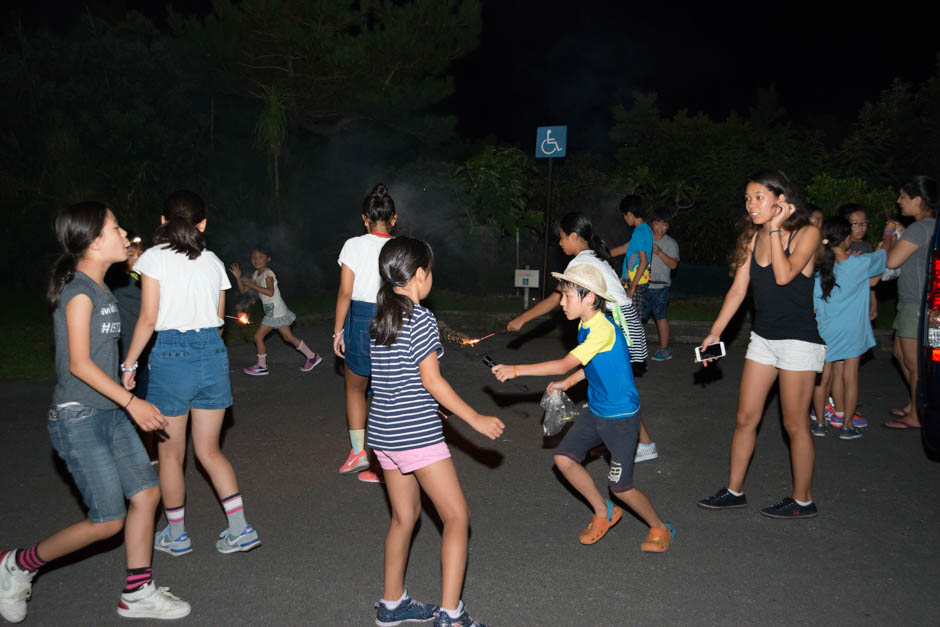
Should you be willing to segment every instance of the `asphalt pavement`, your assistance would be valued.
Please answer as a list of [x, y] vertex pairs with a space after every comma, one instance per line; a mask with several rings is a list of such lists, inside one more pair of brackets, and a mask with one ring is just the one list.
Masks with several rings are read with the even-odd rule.
[[[726, 484], [728, 453], [744, 350], [732, 345], [728, 356], [706, 371], [692, 363], [692, 345], [675, 345], [673, 360], [652, 364], [638, 381], [643, 415], [659, 450], [659, 459], [636, 465], [635, 482], [679, 533], [667, 554], [644, 554], [638, 549], [648, 529], [628, 515], [597, 545], [581, 546], [577, 536], [592, 514], [553, 468], [551, 451], [558, 438], [542, 438], [539, 400], [547, 378], [520, 379], [527, 389], [496, 381], [479, 359], [485, 352], [501, 363], [527, 363], [563, 356], [565, 338], [553, 334], [529, 336], [498, 335], [470, 349], [447, 342], [441, 370], [459, 394], [480, 412], [500, 416], [507, 426], [503, 437], [491, 443], [454, 417], [444, 427], [463, 488], [473, 511], [469, 560], [463, 597], [475, 618], [492, 626], [684, 625], [743, 624], [936, 625], [940, 620], [940, 530], [940, 466], [924, 456], [917, 432], [894, 432], [880, 427], [890, 408], [903, 404], [904, 384], [885, 351], [861, 367], [861, 411], [872, 424], [857, 441], [840, 441], [835, 430], [815, 440], [817, 457], [813, 493], [820, 512], [816, 519], [791, 521], [763, 518], [758, 509], [790, 494], [789, 460], [776, 395], [768, 404], [746, 486], [749, 507], [732, 511], [703, 511], [694, 504]], [[270, 376], [250, 377], [240, 371], [255, 360], [253, 344], [230, 349], [235, 404], [225, 425], [223, 449], [236, 467], [249, 521], [258, 528], [263, 545], [251, 553], [222, 555], [214, 551], [215, 536], [226, 526], [224, 514], [191, 454], [187, 466], [186, 528], [193, 539], [193, 553], [177, 559], [158, 552], [153, 562], [156, 581], [193, 604], [186, 623], [196, 625], [374, 625], [373, 605], [382, 593], [382, 550], [390, 513], [384, 489], [335, 472], [348, 453], [342, 378], [331, 353], [312, 373], [298, 372], [303, 358], [274, 335], [268, 341]], [[81, 501], [47, 439], [45, 414], [53, 380], [0, 383], [0, 398], [7, 410], [2, 426], [0, 548], [27, 545], [82, 517]], [[35, 579], [26, 625], [126, 625], [115, 611], [124, 576], [124, 551], [118, 538], [50, 565]], [[415, 536], [406, 581], [413, 598], [440, 602], [440, 523], [428, 506]], [[313, 350], [328, 353], [331, 328], [325, 323], [295, 329]], [[604, 485], [608, 462], [601, 455], [586, 466], [600, 485]]]

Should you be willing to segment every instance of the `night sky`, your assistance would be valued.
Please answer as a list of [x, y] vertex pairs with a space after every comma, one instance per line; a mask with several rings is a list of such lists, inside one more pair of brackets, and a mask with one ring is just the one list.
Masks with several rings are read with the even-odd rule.
[[[757, 90], [775, 84], [780, 102], [796, 122], [839, 127], [853, 122], [863, 101], [872, 100], [896, 77], [918, 84], [935, 70], [939, 28], [935, 14], [899, 3], [879, 3], [875, 12], [858, 4], [844, 10], [823, 4], [749, 3], [743, 9], [726, 3], [618, 2], [543, 0], [484, 0], [484, 26], [480, 48], [454, 66], [457, 93], [438, 108], [457, 115], [461, 134], [475, 139], [490, 136], [526, 147], [533, 142], [536, 125], [568, 124], [570, 149], [611, 150], [606, 135], [611, 123], [610, 108], [617, 103], [630, 104], [633, 90], [658, 92], [661, 110], [668, 116], [683, 108], [722, 120], [733, 110], [745, 116], [754, 104]], [[43, 24], [58, 28], [76, 19], [86, 6], [99, 15], [117, 18], [133, 7], [161, 24], [165, 21], [165, 0], [91, 0], [83, 2], [18, 1], [11, 4], [28, 25]], [[210, 7], [208, 0], [170, 2], [184, 12], [200, 14]]]

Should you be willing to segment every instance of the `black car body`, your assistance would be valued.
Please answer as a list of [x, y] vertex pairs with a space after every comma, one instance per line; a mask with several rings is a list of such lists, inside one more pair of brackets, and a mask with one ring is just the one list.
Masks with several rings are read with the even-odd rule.
[[918, 415], [922, 424], [922, 432], [924, 444], [931, 457], [940, 460], [940, 229], [936, 229], [931, 241], [931, 250], [928, 256], [928, 262], [925, 292], [921, 310], [921, 324], [919, 336], [918, 379], [918, 388], [916, 398]]

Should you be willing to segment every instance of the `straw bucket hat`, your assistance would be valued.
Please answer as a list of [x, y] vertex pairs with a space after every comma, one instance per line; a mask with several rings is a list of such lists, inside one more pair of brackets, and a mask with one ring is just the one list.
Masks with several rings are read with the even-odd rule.
[[557, 279], [575, 284], [589, 290], [604, 299], [611, 302], [615, 302], [615, 299], [607, 294], [606, 282], [601, 271], [589, 264], [580, 264], [569, 267], [565, 273], [552, 272], [552, 276]]

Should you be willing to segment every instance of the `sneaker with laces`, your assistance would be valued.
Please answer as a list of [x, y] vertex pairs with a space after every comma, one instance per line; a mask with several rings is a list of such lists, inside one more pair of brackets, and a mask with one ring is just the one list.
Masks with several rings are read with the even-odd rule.
[[168, 524], [162, 531], [155, 533], [154, 540], [154, 549], [168, 554], [174, 556], [181, 556], [192, 552], [192, 543], [191, 539], [186, 532], [174, 539], [170, 535], [170, 527]]
[[476, 622], [469, 614], [465, 607], [458, 618], [451, 618], [445, 610], [440, 609], [435, 617], [434, 627], [448, 627], [452, 626], [461, 627], [486, 627], [484, 624]]
[[674, 526], [670, 523], [665, 523], [667, 530], [655, 528], [651, 528], [646, 539], [641, 546], [641, 551], [646, 552], [661, 553], [666, 551], [670, 546], [672, 541], [675, 537], [676, 533]]
[[813, 436], [820, 437], [825, 437], [827, 433], [826, 425], [813, 421], [811, 424], [811, 431]]
[[307, 372], [311, 370], [322, 362], [322, 358], [319, 354], [315, 353], [313, 357], [305, 361], [304, 365], [300, 367], [300, 371]]
[[869, 426], [868, 422], [857, 410], [853, 415], [853, 426], [860, 428], [865, 428]]
[[827, 402], [824, 411], [825, 420], [835, 428], [841, 428], [843, 425], [844, 417], [839, 415], [836, 411], [831, 398]]
[[363, 449], [357, 454], [353, 452], [353, 449], [350, 449], [349, 455], [344, 463], [338, 470], [339, 474], [349, 474], [358, 472], [366, 469], [370, 466], [367, 450]]
[[219, 539], [216, 544], [216, 547], [219, 552], [225, 554], [237, 552], [246, 552], [255, 549], [261, 545], [260, 539], [256, 531], [251, 525], [247, 525], [243, 531], [238, 536], [234, 537], [230, 535], [227, 529], [222, 531], [219, 535]]
[[440, 608], [432, 604], [423, 604], [409, 597], [406, 590], [405, 597], [395, 609], [388, 609], [382, 601], [375, 603], [376, 615], [376, 624], [380, 627], [394, 627], [404, 622], [426, 622], [434, 619]]
[[816, 505], [812, 502], [805, 506], [800, 505], [793, 499], [789, 497], [785, 497], [776, 504], [761, 509], [761, 514], [772, 518], [783, 519], [790, 519], [809, 518], [817, 516], [818, 512]]
[[367, 483], [377, 483], [381, 484], [384, 483], [384, 478], [380, 470], [376, 471], [369, 470], [365, 470], [358, 473], [358, 480]]
[[15, 550], [8, 550], [0, 554], [0, 614], [7, 622], [18, 623], [23, 621], [27, 614], [27, 603], [31, 595], [31, 585], [35, 572], [24, 571], [16, 565], [15, 556]]
[[591, 521], [587, 527], [580, 533], [579, 540], [582, 544], [591, 545], [602, 539], [611, 528], [619, 522], [622, 517], [622, 510], [618, 507], [614, 506], [610, 500], [606, 501], [608, 511], [607, 516], [593, 516]]
[[650, 358], [655, 361], [663, 361], [668, 360], [672, 358], [672, 353], [671, 349], [667, 348], [659, 348]]
[[741, 508], [745, 507], [747, 503], [745, 494], [737, 495], [732, 494], [727, 488], [723, 488], [714, 495], [698, 501], [697, 506], [707, 509], [724, 509]]
[[638, 443], [636, 452], [634, 462], [637, 463], [658, 458], [658, 451], [655, 444], [651, 442], [648, 444]]
[[268, 368], [257, 363], [249, 367], [244, 368], [243, 372], [249, 375], [256, 376], [264, 376], [269, 374]]
[[840, 439], [847, 440], [856, 439], [862, 437], [862, 432], [858, 426], [849, 427], [848, 425], [844, 425], [840, 431]]
[[168, 587], [156, 587], [152, 581], [134, 592], [122, 594], [118, 605], [117, 612], [120, 616], [128, 618], [178, 619], [190, 615], [191, 607], [189, 603], [170, 593]]

